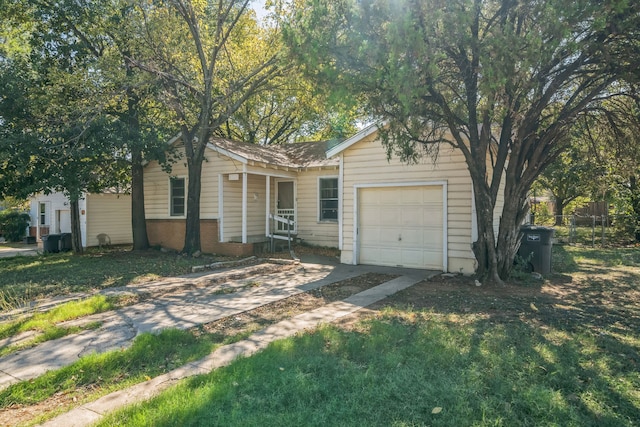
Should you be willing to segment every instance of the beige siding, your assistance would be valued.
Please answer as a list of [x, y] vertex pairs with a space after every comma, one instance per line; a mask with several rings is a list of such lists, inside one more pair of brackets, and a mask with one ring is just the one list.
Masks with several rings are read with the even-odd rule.
[[151, 162], [145, 166], [144, 171], [145, 210], [145, 214], [148, 219], [167, 219], [171, 218], [169, 211], [169, 180], [171, 176], [182, 176], [186, 178], [187, 174], [186, 162], [182, 159], [173, 164], [171, 174], [164, 172], [159, 163], [155, 161]]
[[242, 174], [239, 174], [238, 180], [229, 180], [229, 175], [223, 175], [223, 241], [228, 242], [241, 242], [242, 236]]
[[[229, 180], [229, 174], [223, 175], [223, 233], [223, 241], [228, 242], [242, 242], [242, 198], [243, 174], [239, 172], [237, 180]], [[265, 240], [266, 193], [266, 176], [247, 174], [247, 240], [249, 243], [263, 241]]]
[[[146, 217], [150, 219], [164, 219], [177, 218], [170, 216], [169, 208], [169, 177], [185, 177], [188, 186], [186, 159], [182, 158], [172, 165], [171, 173], [164, 172], [159, 163], [154, 160], [144, 167], [145, 209]], [[230, 162], [216, 156], [211, 156], [203, 163], [200, 205], [200, 219], [216, 219], [218, 215], [217, 201], [218, 195], [218, 174], [229, 169]]]
[[409, 183], [446, 181], [447, 185], [447, 203], [448, 221], [447, 237], [449, 270], [457, 272], [461, 267], [465, 273], [473, 273], [473, 254], [471, 250], [471, 180], [462, 154], [449, 147], [442, 147], [436, 164], [429, 158], [423, 158], [419, 164], [411, 165], [404, 164], [396, 158], [387, 161], [385, 151], [374, 133], [343, 152], [344, 181], [343, 186], [343, 241], [342, 262], [352, 263], [354, 255], [354, 189], [359, 185], [372, 184]]
[[86, 238], [87, 246], [98, 246], [97, 234], [106, 233], [110, 238], [112, 244], [128, 244], [132, 243], [131, 209], [131, 195], [101, 194], [88, 194], [86, 201], [87, 234]]
[[266, 210], [266, 177], [258, 175], [253, 175], [249, 174], [247, 184], [247, 230], [248, 242], [264, 241], [266, 238], [265, 222]]
[[203, 164], [201, 179], [202, 185], [201, 189], [200, 210], [200, 219], [214, 219], [218, 218], [218, 175], [223, 166], [227, 162], [219, 158], [212, 158], [208, 156]]
[[[266, 174], [271, 175], [271, 200], [275, 197], [273, 184], [276, 177], [296, 177], [295, 171], [284, 168], [274, 170], [254, 165], [247, 165], [213, 151], [207, 151], [202, 173], [201, 206], [201, 219], [219, 219], [218, 197], [219, 193], [219, 176], [223, 177], [223, 217], [221, 222], [224, 241], [240, 242], [242, 238], [242, 183], [243, 171], [248, 171], [247, 206], [247, 233], [249, 242], [265, 240], [266, 190]], [[164, 172], [158, 162], [150, 162], [145, 168], [145, 207], [147, 219], [177, 219], [169, 215], [169, 178], [173, 176], [187, 177], [188, 173], [186, 162], [183, 157], [172, 165], [171, 173]], [[239, 180], [229, 180], [229, 174], [238, 174]]]
[[298, 238], [307, 243], [314, 245], [330, 247], [338, 247], [338, 222], [319, 221], [319, 177], [333, 177], [338, 178], [339, 172], [336, 168], [335, 170], [324, 170], [304, 171], [299, 174], [297, 181], [297, 204]]

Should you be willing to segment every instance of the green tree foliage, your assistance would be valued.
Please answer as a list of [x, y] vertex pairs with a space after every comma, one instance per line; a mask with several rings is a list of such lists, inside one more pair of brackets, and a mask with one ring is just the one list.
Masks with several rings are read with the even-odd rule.
[[593, 175], [597, 166], [587, 144], [584, 144], [583, 136], [579, 128], [572, 131], [568, 136], [571, 140], [569, 147], [552, 162], [546, 168], [538, 178], [534, 187], [541, 191], [546, 190], [550, 192], [554, 200], [554, 207], [555, 225], [561, 225], [564, 211], [568, 204], [580, 197], [587, 196], [591, 190]]
[[164, 88], [158, 100], [172, 107], [181, 133], [188, 171], [185, 242], [183, 252], [194, 253], [200, 251], [200, 204], [202, 164], [204, 160], [205, 149], [212, 135], [219, 131], [251, 98], [269, 88], [272, 79], [280, 73], [278, 41], [273, 32], [259, 27], [249, 6], [250, 0], [224, 0], [214, 1], [167, 0], [156, 2], [139, 2], [137, 10], [144, 18], [140, 32], [147, 51], [132, 59], [132, 64], [156, 77]]
[[27, 227], [29, 226], [30, 220], [29, 214], [23, 212], [12, 210], [0, 211], [0, 232], [7, 241], [14, 242], [21, 240], [25, 236]]
[[[414, 161], [422, 154], [436, 155], [441, 144], [451, 145], [463, 153], [472, 179], [477, 214], [478, 238], [474, 245], [479, 274], [490, 282], [499, 283], [509, 275], [520, 240], [519, 229], [528, 210], [527, 194], [535, 179], [567, 146], [567, 134], [575, 120], [601, 98], [612, 95], [612, 82], [635, 69], [632, 59], [624, 56], [637, 30], [639, 4], [631, 0], [576, 1], [550, 0], [542, 2], [511, 0], [407, 0], [389, 2], [382, 0], [298, 0], [289, 15], [284, 17], [286, 38], [293, 55], [326, 90], [359, 97], [371, 113], [387, 121], [388, 125], [382, 129], [382, 139], [390, 156], [395, 155], [406, 161]], [[503, 184], [505, 202], [497, 237], [491, 219]]]
[[113, 132], [113, 122], [98, 114], [94, 105], [101, 88], [101, 82], [96, 70], [94, 59], [74, 34], [57, 30], [55, 19], [45, 14], [41, 20], [36, 19], [42, 12], [30, 4], [14, 3], [12, 11], [15, 15], [5, 16], [10, 20], [29, 22], [28, 31], [20, 35], [29, 45], [20, 50], [2, 52], [2, 75], [0, 82], [11, 95], [0, 99], [0, 108], [3, 162], [5, 167], [1, 187], [3, 195], [25, 196], [40, 191], [62, 191], [69, 197], [71, 206], [71, 221], [74, 251], [82, 252], [78, 206], [78, 202], [84, 190], [91, 191], [122, 183], [122, 153], [112, 147], [119, 136]]
[[[142, 174], [144, 160], [165, 156], [159, 145], [168, 138], [166, 114], [150, 94], [155, 90], [145, 73], [137, 72], [128, 61], [128, 56], [139, 47], [131, 19], [135, 18], [130, 1], [55, 1], [47, 0], [29, 1], [15, 0], [6, 3], [9, 7], [3, 14], [23, 33], [9, 32], [14, 46], [21, 43], [22, 48], [13, 48], [5, 53], [3, 81], [11, 91], [4, 104], [3, 145], [4, 160], [10, 169], [4, 180], [4, 192], [30, 192], [60, 190], [69, 195], [73, 210], [77, 209], [77, 200], [84, 191], [100, 191], [107, 187], [130, 188], [132, 193], [132, 222], [135, 250], [149, 247], [146, 231]], [[79, 226], [74, 220], [79, 216], [71, 214], [75, 250], [81, 249]], [[26, 138], [31, 142], [26, 144], [21, 141]]]
[[232, 115], [228, 121], [215, 132], [219, 136], [226, 138], [262, 145], [288, 143], [303, 141], [343, 139], [357, 132], [356, 124], [359, 117], [357, 110], [343, 105], [330, 105], [327, 95], [315, 89], [311, 81], [295, 69], [289, 69], [287, 76], [279, 76], [271, 80], [269, 91], [259, 92], [249, 99]]
[[24, 211], [29, 210], [29, 200], [25, 199], [8, 196], [0, 200], [0, 210], [9, 209]]
[[589, 154], [595, 164], [591, 171], [591, 176], [587, 181], [590, 185], [592, 199], [597, 200], [604, 199], [609, 202], [613, 202], [617, 213], [632, 218], [629, 224], [633, 230], [636, 241], [640, 241], [640, 98], [637, 92], [637, 88], [631, 87], [630, 96], [611, 99], [605, 102], [589, 116], [584, 118], [581, 124], [582, 136], [589, 150]]

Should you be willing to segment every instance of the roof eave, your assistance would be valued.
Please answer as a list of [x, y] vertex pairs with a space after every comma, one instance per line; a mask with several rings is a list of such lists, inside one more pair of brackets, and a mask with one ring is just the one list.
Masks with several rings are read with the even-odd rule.
[[249, 160], [245, 157], [237, 154], [226, 149], [220, 147], [210, 142], [208, 144], [207, 142], [207, 147], [215, 152], [216, 152], [244, 164], [248, 164]]
[[351, 137], [332, 148], [326, 152], [326, 157], [329, 158], [333, 157], [341, 153], [350, 147], [364, 138], [376, 132], [380, 128], [378, 127], [385, 124], [383, 123], [374, 123], [363, 129]]

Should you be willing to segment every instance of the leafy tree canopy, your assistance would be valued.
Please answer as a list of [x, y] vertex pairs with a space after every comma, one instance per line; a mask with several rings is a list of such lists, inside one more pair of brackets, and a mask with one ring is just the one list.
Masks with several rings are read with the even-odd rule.
[[182, 252], [193, 253], [200, 251], [200, 180], [205, 150], [211, 135], [219, 132], [247, 102], [272, 88], [272, 79], [282, 74], [284, 67], [280, 60], [279, 39], [274, 31], [259, 26], [249, 6], [250, 0], [193, 1], [187, 0], [167, 0], [158, 2], [138, 2], [134, 11], [141, 16], [139, 33], [145, 49], [130, 59], [132, 64], [154, 76], [164, 89], [157, 98], [159, 103], [169, 105], [175, 116], [184, 144], [188, 175], [185, 244]]
[[[474, 245], [479, 274], [496, 284], [509, 276], [520, 239], [519, 230], [527, 210], [527, 194], [535, 179], [567, 146], [566, 134], [578, 117], [603, 98], [614, 96], [614, 81], [634, 73], [633, 57], [627, 56], [637, 45], [638, 3], [630, 0], [525, 1], [515, 0], [404, 0], [391, 2], [380, 0], [299, 0], [293, 2], [292, 12], [283, 18], [286, 38], [292, 54], [318, 83], [335, 93], [358, 98], [372, 114], [388, 121], [388, 126], [382, 129], [382, 139], [389, 153], [409, 162], [426, 153], [437, 155], [439, 144], [449, 144], [462, 151], [472, 180], [478, 221], [478, 240]], [[493, 212], [501, 190], [507, 202], [502, 210], [499, 234], [495, 235], [492, 224]]]

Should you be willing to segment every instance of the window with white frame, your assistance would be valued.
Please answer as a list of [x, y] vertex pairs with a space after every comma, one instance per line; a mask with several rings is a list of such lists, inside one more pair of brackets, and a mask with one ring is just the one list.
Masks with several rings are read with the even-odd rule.
[[185, 177], [175, 177], [170, 179], [170, 216], [185, 216], [185, 196], [186, 192], [185, 183]]
[[319, 178], [319, 221], [338, 221], [338, 178], [335, 177]]
[[39, 203], [39, 225], [47, 225], [46, 203]]

